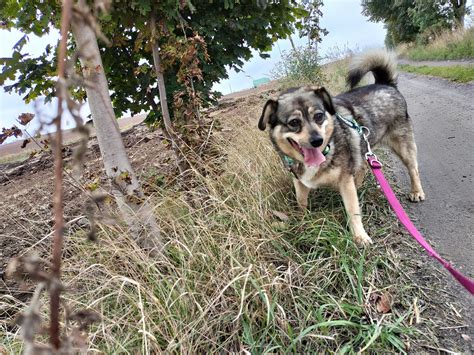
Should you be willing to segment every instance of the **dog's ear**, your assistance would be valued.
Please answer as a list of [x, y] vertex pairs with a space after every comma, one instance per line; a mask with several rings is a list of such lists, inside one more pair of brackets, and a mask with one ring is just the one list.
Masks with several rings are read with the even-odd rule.
[[332, 100], [331, 96], [329, 93], [324, 87], [322, 87], [315, 89], [314, 92], [316, 95], [322, 99], [324, 106], [326, 110], [329, 114], [333, 115], [336, 113]]
[[278, 106], [278, 101], [271, 99], [269, 99], [265, 104], [260, 118], [258, 124], [258, 128], [263, 131], [265, 130], [268, 123], [272, 121], [272, 116], [276, 113]]

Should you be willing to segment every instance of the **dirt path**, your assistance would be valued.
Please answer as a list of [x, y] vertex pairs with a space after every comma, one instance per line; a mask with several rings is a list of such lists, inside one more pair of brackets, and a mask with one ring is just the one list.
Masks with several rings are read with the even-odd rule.
[[[407, 100], [409, 113], [413, 119], [419, 154], [420, 171], [427, 200], [420, 204], [405, 203], [409, 213], [426, 238], [440, 253], [469, 276], [474, 276], [474, 108], [474, 85], [453, 83], [442, 79], [406, 74], [401, 74], [399, 78], [399, 88]], [[460, 297], [466, 310], [465, 320], [469, 327], [466, 331], [474, 340], [474, 297], [470, 296], [455, 280], [447, 275], [446, 280], [452, 293]], [[403, 182], [399, 185], [408, 189], [408, 177], [404, 170], [398, 167], [398, 177]]]

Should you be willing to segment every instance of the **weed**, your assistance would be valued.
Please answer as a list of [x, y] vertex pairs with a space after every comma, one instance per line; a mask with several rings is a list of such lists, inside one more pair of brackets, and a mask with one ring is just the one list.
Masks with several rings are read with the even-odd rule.
[[399, 46], [398, 51], [402, 57], [405, 57], [412, 60], [442, 60], [465, 59], [474, 59], [474, 27], [468, 28], [470, 29], [455, 31], [457, 32], [448, 31], [433, 39], [429, 45], [407, 45]]
[[323, 75], [320, 64], [321, 59], [318, 52], [312, 47], [299, 47], [294, 50], [282, 52], [282, 59], [277, 63], [272, 71], [272, 75], [275, 79], [279, 79], [281, 85], [286, 88], [295, 86], [310, 85], [322, 81]]

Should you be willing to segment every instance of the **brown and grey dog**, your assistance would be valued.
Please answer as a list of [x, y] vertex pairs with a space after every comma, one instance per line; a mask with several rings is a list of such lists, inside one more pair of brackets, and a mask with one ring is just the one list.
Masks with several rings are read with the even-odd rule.
[[[411, 120], [408, 114], [406, 101], [397, 89], [396, 80], [396, 62], [389, 53], [382, 51], [368, 53], [356, 59], [350, 68], [347, 79], [351, 90], [333, 98], [324, 87], [304, 87], [291, 89], [283, 93], [275, 100], [267, 100], [257, 127], [264, 131], [269, 126], [271, 141], [285, 164], [293, 173], [297, 202], [301, 208], [306, 209], [309, 190], [324, 186], [334, 187], [340, 192], [346, 209], [355, 242], [364, 245], [372, 242], [363, 227], [357, 192], [357, 187], [362, 183], [367, 165], [364, 157], [368, 147], [357, 129], [350, 124], [354, 120], [361, 126], [367, 127], [370, 131], [368, 139], [372, 147], [382, 143], [388, 145], [399, 157], [407, 168], [411, 179], [411, 192], [409, 196], [411, 201], [417, 202], [425, 199], [419, 176], [417, 160], [417, 152]], [[373, 72], [375, 84], [355, 88], [362, 78], [367, 72]]]

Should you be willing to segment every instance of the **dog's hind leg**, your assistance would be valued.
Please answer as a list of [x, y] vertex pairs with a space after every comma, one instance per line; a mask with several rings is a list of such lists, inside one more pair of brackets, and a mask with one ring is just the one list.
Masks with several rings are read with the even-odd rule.
[[310, 190], [310, 189], [299, 180], [295, 178], [294, 177], [293, 181], [295, 189], [296, 197], [299, 207], [303, 210], [307, 209], [308, 201], [308, 197]]
[[353, 236], [355, 242], [359, 245], [365, 245], [373, 243], [371, 239], [366, 232], [363, 226], [357, 191], [353, 175], [347, 175], [343, 176], [339, 184], [339, 190], [341, 194], [346, 211], [349, 218], [349, 222]]
[[419, 174], [417, 158], [417, 148], [415, 143], [413, 131], [410, 125], [405, 129], [398, 128], [393, 132], [391, 133], [387, 140], [389, 146], [398, 156], [407, 168], [411, 182], [411, 191], [409, 195], [410, 201], [417, 202], [425, 200], [425, 194], [422, 187]]

